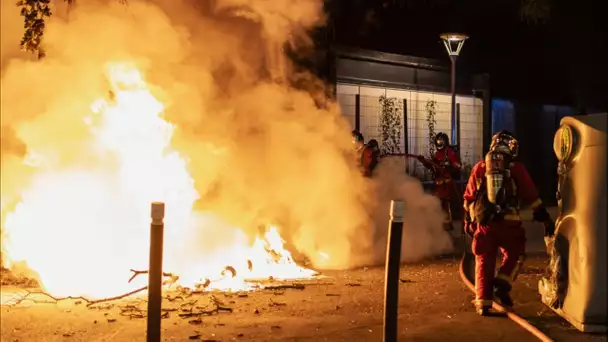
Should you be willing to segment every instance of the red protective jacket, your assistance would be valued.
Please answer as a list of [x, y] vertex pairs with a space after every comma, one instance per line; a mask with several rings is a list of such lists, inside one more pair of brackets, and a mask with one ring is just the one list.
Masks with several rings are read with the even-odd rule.
[[361, 157], [361, 167], [363, 168], [364, 174], [367, 177], [371, 176], [372, 172], [375, 168], [378, 162], [378, 155], [372, 147], [366, 145], [362, 148]]
[[433, 162], [440, 166], [435, 177], [435, 192], [438, 197], [445, 200], [450, 200], [452, 196], [452, 192], [454, 185], [451, 183], [452, 179], [452, 175], [448, 166], [451, 166], [452, 170], [459, 169], [461, 166], [455, 152], [451, 147], [436, 151]]
[[[535, 209], [542, 204], [535, 186], [524, 165], [518, 162], [513, 162], [510, 167], [511, 173], [511, 184], [508, 184], [508, 189], [511, 189], [513, 196], [518, 199], [517, 205], [504, 208], [505, 212], [505, 220], [521, 221], [519, 214], [520, 209]], [[480, 161], [473, 167], [463, 196], [464, 202], [463, 204], [465, 211], [472, 213], [472, 206], [476, 198], [477, 192], [482, 184], [485, 177], [486, 168], [485, 161]]]
[[436, 151], [434, 158], [434, 162], [438, 164], [439, 166], [443, 167], [443, 172], [439, 175], [437, 175], [437, 178], [446, 179], [451, 179], [451, 175], [447, 167], [450, 166], [454, 169], [460, 169], [461, 165], [458, 159], [455, 151], [451, 147], [447, 147], [444, 149]]

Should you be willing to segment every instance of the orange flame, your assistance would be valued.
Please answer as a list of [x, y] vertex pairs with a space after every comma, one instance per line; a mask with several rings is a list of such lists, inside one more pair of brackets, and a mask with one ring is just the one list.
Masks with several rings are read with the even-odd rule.
[[[61, 165], [46, 151], [30, 151], [25, 161], [37, 171], [28, 187], [21, 192], [21, 201], [6, 217], [3, 227], [8, 239], [5, 251], [5, 263], [24, 261], [37, 273], [45, 290], [54, 295], [84, 295], [94, 298], [110, 296], [139, 287], [146, 277], [127, 285], [130, 269], [147, 269], [149, 241], [150, 202], [161, 201], [166, 203], [164, 271], [177, 273], [183, 286], [192, 287], [207, 280], [207, 289], [240, 290], [252, 288], [246, 280], [272, 277], [276, 279], [313, 277], [315, 272], [298, 266], [287, 251], [276, 227], [270, 227], [263, 238], [258, 237], [252, 246], [248, 245], [247, 236], [236, 227], [226, 231], [226, 235], [232, 235], [232, 244], [206, 254], [204, 258], [189, 259], [180, 252], [201, 227], [217, 224], [218, 218], [210, 213], [193, 213], [193, 204], [200, 198], [187, 167], [187, 160], [170, 146], [174, 126], [161, 118], [165, 107], [151, 93], [138, 69], [126, 63], [108, 64], [106, 72], [111, 86], [110, 99], [100, 99], [94, 102], [84, 124], [89, 126], [90, 139], [84, 142], [86, 154], [68, 165]], [[230, 274], [221, 273], [227, 265], [232, 267]]]

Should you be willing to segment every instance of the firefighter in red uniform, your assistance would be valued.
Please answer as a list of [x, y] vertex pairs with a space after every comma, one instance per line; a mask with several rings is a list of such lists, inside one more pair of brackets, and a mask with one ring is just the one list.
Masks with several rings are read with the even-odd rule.
[[[472, 249], [476, 257], [475, 277], [476, 297], [474, 302], [478, 315], [487, 315], [494, 299], [507, 308], [511, 308], [513, 304], [510, 294], [511, 284], [515, 279], [525, 259], [525, 249], [526, 237], [519, 213], [520, 208], [529, 208], [534, 210], [533, 215], [536, 221], [545, 222], [550, 221], [550, 217], [541, 202], [537, 190], [524, 165], [514, 160], [518, 154], [518, 143], [512, 134], [506, 131], [502, 131], [493, 135], [490, 150], [484, 160], [477, 163], [472, 169], [464, 195], [465, 225], [468, 234], [473, 236]], [[498, 247], [502, 250], [503, 260], [495, 277], [495, 267]]]
[[[433, 158], [433, 166], [435, 182], [435, 190], [436, 196], [440, 199], [443, 210], [445, 214], [444, 228], [449, 231], [453, 229], [451, 209], [451, 203], [452, 195], [455, 190], [453, 179], [459, 177], [461, 166], [454, 148], [449, 143], [449, 137], [444, 132], [440, 132], [435, 136], [434, 143], [436, 148], [436, 152]], [[421, 159], [422, 164], [427, 161]]]
[[353, 143], [357, 152], [359, 156], [359, 163], [363, 173], [365, 177], [371, 177], [373, 171], [377, 165], [379, 160], [379, 150], [377, 141], [374, 139], [370, 140], [366, 145], [364, 142], [364, 138], [362, 134], [355, 129], [352, 133], [353, 139]]

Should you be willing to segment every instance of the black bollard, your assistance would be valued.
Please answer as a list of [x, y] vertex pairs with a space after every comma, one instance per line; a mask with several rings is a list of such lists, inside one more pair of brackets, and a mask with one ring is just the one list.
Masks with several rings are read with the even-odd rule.
[[391, 201], [389, 227], [387, 247], [385, 287], [384, 310], [384, 331], [383, 342], [396, 342], [398, 339], [398, 303], [399, 281], [400, 264], [403, 227], [404, 203], [400, 201]]
[[153, 202], [151, 208], [151, 214], [150, 245], [149, 268], [148, 299], [147, 328], [147, 342], [161, 342], [161, 317], [162, 295], [163, 252], [164, 226], [165, 204], [161, 202]]

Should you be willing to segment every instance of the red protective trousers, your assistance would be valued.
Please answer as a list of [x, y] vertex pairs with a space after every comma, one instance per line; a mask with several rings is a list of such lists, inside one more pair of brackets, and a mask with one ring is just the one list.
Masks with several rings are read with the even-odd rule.
[[503, 260], [496, 277], [505, 280], [510, 284], [516, 278], [525, 257], [525, 249], [526, 239], [525, 232], [521, 221], [517, 221], [503, 220], [505, 221], [492, 222], [486, 226], [478, 226], [473, 238], [472, 249], [476, 257], [476, 299], [485, 301], [490, 305], [493, 298], [493, 289], [494, 275], [496, 268], [497, 252], [499, 247], [503, 255]]
[[[445, 218], [445, 223], [451, 223], [452, 219], [451, 210], [452, 193], [456, 192], [455, 184], [452, 179], [452, 175], [446, 169], [442, 169], [436, 176], [435, 183], [435, 194], [440, 199]], [[449, 165], [455, 169], [460, 169], [461, 166], [454, 150], [450, 147], [446, 147], [446, 148], [436, 151], [434, 158], [434, 162], [440, 166], [445, 167]]]
[[[501, 279], [510, 284], [514, 281], [525, 258], [525, 232], [519, 216], [519, 208], [505, 208], [505, 220], [492, 222], [486, 226], [478, 225], [473, 240], [473, 252], [476, 256], [476, 292], [478, 300], [482, 300], [484, 305], [490, 305], [493, 297], [493, 283], [497, 253], [497, 249], [501, 248], [503, 256], [503, 261], [496, 278]], [[536, 188], [523, 164], [514, 161], [510, 166], [513, 195], [517, 196], [523, 207], [534, 209], [541, 205]], [[485, 175], [485, 161], [480, 161], [472, 169], [463, 197], [465, 210], [472, 214], [474, 202]]]
[[435, 194], [440, 200], [441, 204], [445, 217], [445, 222], [452, 222], [451, 207], [452, 194], [455, 190], [454, 183], [451, 178], [440, 178], [435, 181]]

